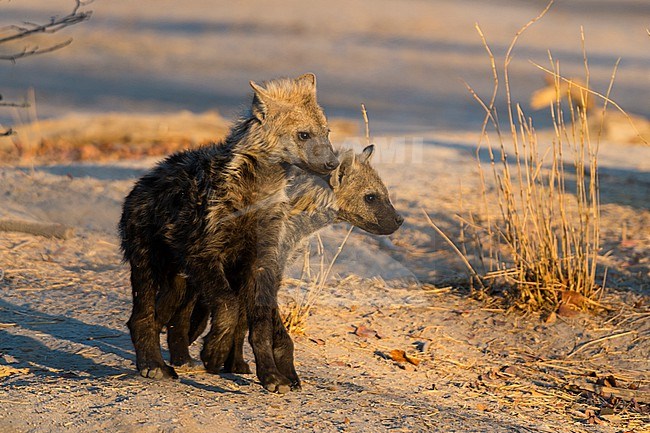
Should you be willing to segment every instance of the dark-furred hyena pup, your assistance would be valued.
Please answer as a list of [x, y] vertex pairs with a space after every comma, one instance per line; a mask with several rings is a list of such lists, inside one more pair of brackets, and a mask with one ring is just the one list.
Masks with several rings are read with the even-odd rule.
[[[291, 205], [290, 217], [280, 242], [280, 259], [281, 269], [294, 258], [296, 248], [306, 237], [323, 228], [336, 222], [345, 221], [373, 234], [387, 235], [392, 233], [401, 226], [403, 219], [395, 210], [390, 200], [388, 192], [380, 177], [369, 163], [375, 146], [369, 145], [358, 156], [350, 149], [338, 154], [340, 166], [328, 176], [320, 177], [295, 168], [297, 175], [290, 180], [287, 190]], [[209, 316], [209, 310], [201, 299], [192, 299], [181, 306], [168, 324], [168, 342], [172, 365], [178, 366], [191, 364], [191, 358], [187, 347], [205, 330]], [[235, 341], [223, 366], [225, 372], [249, 374], [251, 372], [243, 357], [243, 345], [247, 328], [245, 311], [241, 311]], [[223, 365], [211, 359], [204, 359], [206, 369], [216, 374]], [[206, 344], [211, 344], [206, 337]]]
[[[183, 274], [192, 290], [198, 292], [210, 308], [211, 315], [221, 319], [212, 323], [210, 337], [218, 346], [223, 341], [230, 345], [234, 335], [241, 301], [249, 319], [250, 342], [255, 355], [258, 378], [267, 390], [286, 393], [292, 383], [299, 382], [293, 363], [293, 344], [287, 333], [274, 326], [277, 314], [277, 293], [281, 276], [277, 247], [287, 219], [288, 206], [286, 193], [287, 173], [293, 165], [312, 172], [327, 174], [339, 165], [328, 137], [329, 129], [326, 119], [316, 100], [315, 75], [307, 74], [295, 79], [278, 79], [261, 86], [251, 82], [254, 92], [251, 110], [234, 125], [224, 142], [171, 155], [139, 180], [125, 201], [119, 227], [124, 258], [130, 263], [133, 300], [133, 311], [128, 323], [136, 353], [137, 368], [142, 376], [152, 378], [177, 377], [176, 372], [163, 362], [160, 346], [160, 331], [189, 291], [178, 290], [174, 280]], [[237, 285], [231, 285], [227, 276], [237, 276]]]

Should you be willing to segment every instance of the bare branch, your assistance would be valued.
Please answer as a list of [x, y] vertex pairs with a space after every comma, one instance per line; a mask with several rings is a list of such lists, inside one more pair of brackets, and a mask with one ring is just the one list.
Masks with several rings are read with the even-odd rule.
[[[48, 34], [55, 33], [63, 29], [87, 20], [91, 17], [93, 11], [79, 11], [80, 8], [92, 2], [89, 1], [76, 0], [72, 12], [62, 17], [52, 17], [48, 23], [41, 24], [26, 22], [21, 25], [15, 25], [7, 27], [8, 35], [0, 38], [0, 45], [6, 43], [26, 38], [36, 34]], [[18, 59], [32, 55], [49, 53], [64, 47], [71, 43], [71, 39], [48, 47], [41, 48], [37, 46], [33, 47], [25, 47], [21, 52], [5, 55], [0, 55], [0, 60], [6, 60], [14, 62]]]
[[7, 60], [13, 63], [17, 60], [28, 56], [44, 54], [52, 52], [71, 44], [72, 40], [73, 39], [69, 39], [61, 43], [50, 46], [45, 48], [41, 48], [36, 46], [29, 48], [26, 47], [20, 52], [8, 55], [0, 55], [0, 60]]

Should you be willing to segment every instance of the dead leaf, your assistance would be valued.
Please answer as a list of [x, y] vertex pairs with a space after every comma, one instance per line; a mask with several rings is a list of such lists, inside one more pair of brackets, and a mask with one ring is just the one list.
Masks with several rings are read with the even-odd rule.
[[10, 366], [4, 365], [0, 365], [0, 378], [5, 377], [7, 377], [13, 374], [28, 374], [30, 369], [26, 368], [15, 368]]
[[599, 412], [599, 416], [610, 416], [614, 415], [614, 410], [612, 407], [604, 406], [606, 407], [602, 407]]
[[480, 411], [487, 411], [488, 409], [487, 405], [486, 405], [482, 403], [477, 403], [476, 405], [476, 409]]
[[418, 366], [421, 361], [419, 358], [411, 357], [413, 356], [406, 355], [406, 358], [409, 363], [415, 366]]
[[319, 338], [309, 338], [309, 340], [318, 345], [321, 346], [325, 345], [325, 341]]
[[571, 290], [563, 290], [561, 297], [561, 304], [571, 305], [580, 308], [586, 304], [586, 298], [578, 292]]
[[597, 385], [599, 385], [609, 387], [613, 387], [613, 388], [617, 387], [617, 383], [615, 377], [612, 375], [608, 375], [610, 376], [598, 378], [597, 383], [596, 381]]
[[550, 312], [544, 319], [544, 323], [548, 324], [552, 324], [553, 323], [557, 320], [557, 316], [555, 312]]
[[399, 362], [407, 362], [406, 355], [405, 351], [397, 349], [393, 349], [389, 354], [390, 358], [394, 361]]
[[579, 314], [579, 311], [575, 306], [567, 304], [562, 304], [558, 307], [557, 314], [564, 317], [574, 317]]
[[354, 335], [356, 335], [363, 338], [368, 338], [377, 337], [377, 332], [363, 325], [357, 326], [354, 332]]
[[403, 350], [398, 349], [394, 349], [389, 353], [390, 359], [397, 362], [404, 363], [409, 363], [417, 367], [421, 361], [421, 360], [415, 357], [410, 356]]

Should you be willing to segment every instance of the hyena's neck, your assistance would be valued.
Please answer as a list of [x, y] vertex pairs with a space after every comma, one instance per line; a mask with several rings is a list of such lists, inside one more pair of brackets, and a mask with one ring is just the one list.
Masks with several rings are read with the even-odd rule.
[[290, 202], [289, 218], [285, 226], [285, 230], [280, 239], [279, 250], [279, 262], [282, 269], [296, 258], [298, 251], [298, 247], [304, 239], [318, 231], [336, 222], [338, 211], [334, 194], [329, 184], [329, 176], [322, 176], [310, 174], [300, 169], [294, 167], [291, 171], [291, 176], [287, 186], [287, 192]]
[[279, 249], [278, 247], [280, 269], [283, 270], [290, 263], [295, 260], [300, 249], [298, 248], [302, 243], [304, 239], [318, 231], [336, 222], [337, 218], [337, 211], [326, 208], [320, 208], [317, 212], [311, 213], [304, 212], [299, 214], [292, 215], [286, 223], [284, 232], [280, 238]]
[[290, 171], [289, 180], [287, 184], [287, 193], [291, 206], [291, 214], [294, 215], [303, 213], [312, 214], [328, 210], [337, 210], [337, 207], [334, 193], [329, 184], [329, 175], [315, 175], [293, 166]]
[[276, 138], [265, 133], [256, 118], [246, 118], [235, 125], [224, 143], [231, 151], [232, 158], [226, 166], [224, 171], [225, 185], [230, 191], [230, 198], [236, 203], [247, 206], [262, 201], [274, 201], [286, 202], [286, 195], [285, 191], [288, 174], [288, 164], [284, 163], [279, 151]]

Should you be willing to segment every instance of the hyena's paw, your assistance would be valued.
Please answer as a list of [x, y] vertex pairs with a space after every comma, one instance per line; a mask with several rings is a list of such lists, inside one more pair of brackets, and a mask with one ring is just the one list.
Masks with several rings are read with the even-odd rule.
[[291, 382], [291, 391], [300, 391], [302, 388], [300, 379], [295, 369], [292, 358], [289, 359], [285, 358], [276, 360], [276, 364], [279, 372]]
[[178, 375], [175, 370], [171, 367], [164, 364], [160, 365], [152, 362], [153, 363], [147, 363], [143, 366], [139, 366], [139, 372], [142, 377], [148, 378], [156, 380], [167, 379], [178, 379]]
[[296, 379], [291, 381], [291, 390], [297, 392], [302, 391], [302, 387], [300, 379], [296, 377]]
[[285, 377], [278, 373], [268, 373], [261, 377], [260, 376], [260, 381], [265, 389], [271, 392], [282, 394], [288, 393], [291, 389], [291, 382]]

